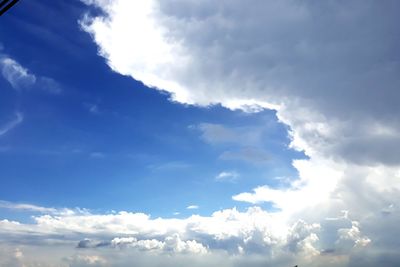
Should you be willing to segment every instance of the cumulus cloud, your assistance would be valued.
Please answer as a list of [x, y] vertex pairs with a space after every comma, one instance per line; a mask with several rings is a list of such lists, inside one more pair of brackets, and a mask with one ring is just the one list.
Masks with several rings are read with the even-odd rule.
[[[330, 256], [344, 256], [348, 259], [350, 255], [368, 249], [369, 239], [362, 230], [362, 224], [351, 219], [351, 214], [326, 219], [313, 223], [302, 220], [291, 222], [278, 213], [272, 213], [254, 206], [243, 212], [233, 209], [228, 209], [215, 212], [210, 216], [201, 216], [195, 215], [181, 219], [152, 218], [146, 214], [122, 212], [114, 214], [92, 214], [64, 213], [37, 215], [33, 216], [34, 223], [23, 223], [5, 220], [0, 221], [0, 244], [9, 244], [4, 250], [10, 250], [13, 244], [25, 249], [26, 262], [35, 259], [37, 262], [40, 257], [32, 257], [36, 250], [50, 258], [46, 263], [61, 261], [77, 264], [92, 264], [99, 267], [100, 262], [88, 260], [92, 259], [102, 259], [101, 263], [113, 266], [131, 266], [127, 263], [118, 265], [118, 261], [113, 254], [122, 253], [117, 258], [129, 258], [132, 254], [141, 253], [137, 260], [146, 260], [153, 257], [150, 263], [155, 264], [166, 255], [176, 264], [186, 257], [197, 259], [197, 255], [207, 254], [207, 258], [213, 259], [208, 264], [216, 264], [221, 255], [226, 259], [226, 266], [241, 266], [240, 261], [249, 261], [250, 266], [261, 266], [257, 259], [261, 257], [263, 262], [276, 263], [275, 266], [284, 266], [289, 263], [299, 262], [313, 264], [325, 260], [323, 256], [328, 249], [332, 249]], [[5, 263], [8, 256], [0, 259], [0, 264]]]
[[[173, 99], [179, 102], [202, 105], [220, 103], [229, 108], [241, 108], [247, 110], [252, 106], [276, 109], [278, 118], [291, 127], [294, 146], [310, 154], [321, 153], [359, 163], [395, 163], [400, 161], [390, 151], [397, 151], [399, 142], [388, 133], [399, 133], [399, 126], [395, 116], [399, 111], [395, 101], [400, 83], [399, 70], [397, 15], [393, 10], [399, 5], [394, 0], [383, 4], [373, 1], [361, 2], [356, 0], [343, 3], [326, 2], [317, 4], [309, 1], [299, 3], [288, 0], [277, 2], [271, 1], [255, 1], [250, 6], [240, 1], [223, 1], [218, 4], [212, 1], [149, 1], [144, 4], [125, 0], [105, 1], [89, 1], [104, 10], [104, 15], [93, 17], [86, 16], [81, 22], [83, 29], [90, 33], [99, 47], [99, 51], [113, 70], [141, 81], [150, 86], [171, 92]], [[383, 156], [383, 150], [393, 156]], [[382, 149], [387, 146], [389, 151]], [[392, 150], [387, 145], [392, 144]]]
[[112, 239], [110, 245], [115, 247], [126, 246], [130, 247], [135, 248], [142, 251], [154, 251], [170, 253], [183, 253], [206, 254], [208, 249], [200, 243], [194, 240], [182, 241], [178, 233], [173, 235], [165, 237], [163, 241], [160, 241], [156, 239], [150, 239], [138, 240], [134, 237], [116, 238]]
[[95, 17], [86, 16], [81, 22], [83, 29], [90, 33], [99, 47], [99, 51], [113, 70], [141, 81], [150, 86], [171, 92], [173, 99], [185, 103], [204, 105], [219, 103], [229, 108], [241, 108], [248, 111], [248, 105], [276, 109], [279, 120], [291, 128], [292, 147], [306, 152], [311, 157], [331, 157], [361, 165], [392, 164], [399, 163], [397, 155], [399, 126], [396, 119], [399, 109], [395, 101], [399, 87], [398, 40], [397, 14], [392, 10], [399, 4], [393, 0], [383, 4], [374, 1], [337, 3], [327, 2], [322, 3], [283, 1], [278, 3], [271, 1], [257, 1], [249, 5], [239, 1], [222, 1], [217, 5], [212, 1], [204, 1], [200, 3], [176, 1], [150, 1], [145, 4], [122, 0], [86, 2], [102, 8], [105, 14]]
[[[300, 177], [284, 189], [264, 185], [238, 193], [232, 199], [252, 203], [270, 203], [278, 210], [272, 213], [254, 207], [242, 213], [234, 209], [219, 211], [208, 217], [194, 216], [184, 219], [152, 219], [146, 214], [121, 212], [113, 215], [99, 215], [93, 214], [64, 216], [46, 215], [35, 217], [32, 225], [4, 220], [0, 222], [0, 231], [9, 239], [25, 237], [33, 233], [42, 236], [61, 234], [72, 239], [94, 238], [101, 241], [133, 243], [135, 247], [160, 248], [167, 243], [173, 247], [203, 247], [212, 252], [208, 260], [197, 262], [194, 257], [178, 259], [181, 263], [192, 262], [192, 266], [276, 266], [300, 265], [315, 266], [375, 266], [381, 261], [386, 266], [398, 266], [400, 212], [395, 204], [400, 202], [399, 165], [400, 131], [398, 102], [400, 82], [398, 9], [400, 4], [396, 1], [377, 2], [372, 0], [339, 2], [325, 1], [254, 1], [250, 4], [242, 1], [194, 1], [168, 0], [164, 1], [84, 0], [86, 4], [95, 6], [103, 11], [95, 16], [87, 15], [81, 21], [82, 28], [91, 35], [110, 68], [123, 75], [130, 76], [150, 87], [170, 92], [173, 100], [183, 103], [205, 106], [218, 103], [227, 108], [254, 112], [266, 108], [275, 110], [278, 120], [288, 126], [291, 139], [291, 148], [303, 151], [310, 158], [292, 162]], [[202, 126], [204, 140], [211, 143], [233, 140], [236, 136], [227, 129], [208, 124]], [[33, 82], [30, 74], [9, 61], [8, 72], [26, 83]], [[224, 155], [227, 160], [240, 154], [231, 152]], [[158, 263], [159, 258], [152, 261], [142, 260], [148, 266]], [[176, 265], [175, 259], [165, 262], [164, 266]], [[345, 209], [346, 215], [338, 216]]]
[[26, 89], [37, 88], [41, 90], [45, 91], [51, 94], [60, 94], [62, 91], [61, 87], [58, 82], [51, 78], [42, 76], [37, 76], [33, 74], [26, 68], [21, 65], [15, 60], [5, 55], [0, 54], [0, 62], [1, 72], [3, 76], [10, 84], [14, 89], [20, 91]]

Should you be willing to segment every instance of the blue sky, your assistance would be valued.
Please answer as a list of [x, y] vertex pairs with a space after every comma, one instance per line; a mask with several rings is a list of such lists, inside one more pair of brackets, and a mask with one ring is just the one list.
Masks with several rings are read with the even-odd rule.
[[149, 0], [145, 1], [117, 0], [20, 1], [0, 19], [0, 266], [60, 266], [67, 267], [112, 266], [139, 266], [215, 266], [224, 267], [295, 266], [394, 266], [398, 265], [400, 211], [400, 158], [398, 154], [400, 147], [399, 99], [400, 71], [398, 1], [290, 1], [254, 1], [250, 4], [238, 0], [204, 1]]
[[[288, 148], [289, 140], [286, 127], [276, 121], [275, 112], [269, 111], [247, 114], [242, 111], [232, 111], [217, 105], [204, 108], [172, 102], [168, 94], [147, 89], [142, 83], [112, 72], [97, 54], [97, 49], [87, 34], [78, 25], [84, 6], [77, 2], [39, 2], [23, 3], [2, 19], [2, 33], [3, 53], [11, 57], [33, 75], [50, 77], [60, 86], [60, 92], [54, 93], [35, 87], [16, 90], [5, 78], [1, 80], [1, 106], [2, 122], [10, 121], [17, 111], [23, 116], [23, 121], [1, 137], [1, 162], [2, 176], [7, 177], [6, 183], [0, 190], [3, 199], [15, 202], [27, 202], [45, 206], [70, 207], [84, 207], [96, 210], [122, 210], [146, 212], [158, 216], [172, 216], [174, 212], [193, 213], [185, 210], [186, 206], [195, 205], [202, 207], [194, 213], [209, 214], [217, 209], [243, 205], [232, 200], [232, 195], [264, 183], [279, 187], [279, 177], [292, 178], [297, 175], [291, 164], [293, 158], [302, 158], [302, 154]], [[215, 177], [222, 172], [235, 172], [235, 181], [216, 181]], [[247, 152], [255, 155], [247, 160], [240, 157]], [[226, 159], [220, 156], [224, 154], [234, 154]], [[208, 129], [209, 140], [203, 136]], [[259, 160], [253, 157], [266, 157]], [[229, 137], [223, 135], [238, 135]]]

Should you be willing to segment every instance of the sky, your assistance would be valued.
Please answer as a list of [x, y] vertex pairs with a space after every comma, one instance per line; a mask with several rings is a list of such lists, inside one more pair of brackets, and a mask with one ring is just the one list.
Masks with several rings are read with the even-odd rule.
[[136, 1], [128, 0], [21, 0], [0, 19], [0, 266], [50, 266], [73, 267], [96, 266], [197, 266], [246, 267], [323, 266], [335, 267], [356, 266], [399, 266], [400, 204], [400, 104], [400, 36], [398, 12], [400, 5], [396, 0], [304, 1], [282, 0], [227, 1], [159, 0]]

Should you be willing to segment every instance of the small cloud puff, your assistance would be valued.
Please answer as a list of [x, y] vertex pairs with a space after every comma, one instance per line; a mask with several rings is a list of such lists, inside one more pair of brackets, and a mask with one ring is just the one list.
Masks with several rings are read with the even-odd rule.
[[221, 182], [226, 181], [233, 182], [237, 180], [239, 178], [240, 174], [238, 172], [234, 171], [224, 171], [220, 173], [215, 177], [215, 180]]

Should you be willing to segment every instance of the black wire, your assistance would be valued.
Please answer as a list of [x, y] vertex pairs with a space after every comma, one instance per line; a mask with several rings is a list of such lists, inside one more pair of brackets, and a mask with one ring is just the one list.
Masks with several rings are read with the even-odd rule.
[[0, 9], [8, 2], [11, 0], [3, 0], [0, 4]]
[[1, 16], [7, 11], [20, 0], [12, 0], [10, 3], [9, 0], [4, 0], [2, 3], [1, 1], [0, 8], [6, 4], [7, 4], [4, 8], [0, 10], [0, 16]]

